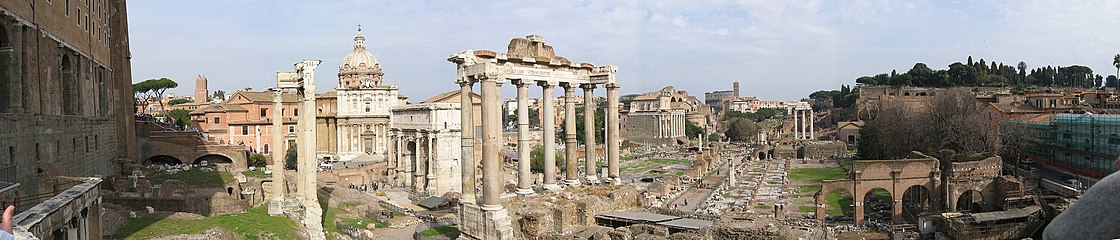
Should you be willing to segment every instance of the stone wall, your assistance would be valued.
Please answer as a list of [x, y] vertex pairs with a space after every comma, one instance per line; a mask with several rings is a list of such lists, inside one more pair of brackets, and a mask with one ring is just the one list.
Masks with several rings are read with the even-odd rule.
[[842, 157], [847, 154], [847, 146], [844, 142], [838, 141], [817, 141], [815, 142], [809, 142], [802, 146], [803, 157], [810, 159], [834, 159]]
[[787, 145], [781, 145], [774, 148], [773, 157], [771, 158], [778, 159], [794, 159], [798, 158], [798, 151], [793, 146]]
[[658, 127], [655, 115], [627, 115], [622, 122], [620, 133], [627, 140], [633, 143], [658, 145], [665, 144], [672, 144], [674, 143], [672, 139], [662, 138], [658, 138]]
[[16, 173], [15, 180], [21, 184], [19, 192], [24, 196], [34, 195], [41, 192], [51, 192], [56, 191], [49, 186], [40, 191], [40, 179], [53, 176], [103, 176], [116, 175], [119, 171], [114, 161], [117, 160], [117, 150], [116, 133], [111, 119], [98, 117], [29, 115], [18, 115], [0, 114], [0, 165], [16, 165]]

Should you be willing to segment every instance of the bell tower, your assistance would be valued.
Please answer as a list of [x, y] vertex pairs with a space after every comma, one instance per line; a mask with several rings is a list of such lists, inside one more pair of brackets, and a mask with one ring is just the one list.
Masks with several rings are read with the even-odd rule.
[[204, 103], [208, 102], [208, 98], [207, 79], [204, 75], [199, 75], [196, 79], [196, 88], [194, 94], [194, 99], [195, 103]]

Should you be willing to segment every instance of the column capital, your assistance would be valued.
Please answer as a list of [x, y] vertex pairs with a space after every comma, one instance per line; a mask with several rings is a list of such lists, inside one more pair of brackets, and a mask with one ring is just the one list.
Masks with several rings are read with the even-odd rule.
[[616, 89], [620, 88], [620, 84], [616, 83], [606, 83], [605, 86], [605, 88], [610, 89]]
[[516, 79], [509, 79], [510, 83], [520, 88], [520, 87], [524, 87], [529, 85], [533, 83], [533, 81], [532, 80]]
[[592, 90], [596, 88], [596, 84], [590, 83], [582, 83], [584, 84], [580, 84], [580, 88], [581, 88], [585, 90]]
[[459, 77], [461, 78], [457, 78], [455, 82], [462, 87], [473, 86], [473, 85], [475, 81], [468, 77]]
[[542, 87], [546, 89], [550, 89], [558, 85], [559, 84], [554, 83], [550, 81], [536, 81], [537, 85]]
[[568, 82], [561, 82], [557, 84], [559, 85], [559, 86], [566, 89], [571, 89], [579, 86], [576, 86], [578, 85]]

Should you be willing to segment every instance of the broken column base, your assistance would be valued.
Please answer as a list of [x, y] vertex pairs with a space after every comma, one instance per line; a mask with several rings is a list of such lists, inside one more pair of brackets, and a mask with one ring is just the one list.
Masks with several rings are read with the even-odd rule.
[[544, 184], [543, 189], [544, 189], [549, 192], [556, 192], [561, 190], [562, 188], [561, 186], [555, 183], [552, 183], [548, 184]]
[[468, 203], [461, 206], [460, 211], [460, 229], [461, 233], [460, 238], [466, 239], [507, 240], [514, 240], [511, 220], [507, 210], [499, 206], [495, 209], [484, 209], [480, 206], [472, 203]]

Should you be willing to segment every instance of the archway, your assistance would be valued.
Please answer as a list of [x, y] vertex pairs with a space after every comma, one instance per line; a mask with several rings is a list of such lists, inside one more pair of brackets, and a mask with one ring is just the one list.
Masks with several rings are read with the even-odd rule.
[[982, 193], [978, 191], [974, 190], [968, 190], [960, 195], [957, 199], [956, 204], [956, 211], [961, 212], [979, 212], [983, 210], [984, 203], [984, 199]]
[[412, 174], [411, 179], [407, 181], [414, 191], [418, 191], [421, 186], [423, 178], [419, 176], [421, 176], [422, 166], [417, 151], [417, 141], [407, 141], [405, 149], [406, 147], [407, 154], [406, 158], [409, 162]]
[[890, 223], [894, 220], [892, 216], [893, 198], [891, 194], [888, 190], [881, 188], [875, 188], [865, 193], [862, 204], [863, 206], [864, 219], [865, 221], [869, 220], [881, 223]]
[[62, 53], [61, 60], [59, 68], [59, 72], [61, 80], [62, 96], [62, 105], [63, 115], [79, 115], [78, 98], [78, 87], [76, 68], [75, 64], [68, 53]]
[[224, 171], [230, 171], [235, 168], [233, 168], [234, 163], [232, 159], [223, 155], [214, 154], [205, 155], [200, 157], [193, 162], [196, 164], [202, 164], [204, 160], [207, 165], [212, 165], [217, 167], [217, 169]]
[[761, 160], [765, 160], [766, 158], [766, 153], [764, 152], [758, 152], [758, 159]]
[[0, 113], [9, 112], [8, 108], [13, 99], [17, 97], [11, 92], [15, 89], [12, 84], [15, 80], [10, 73], [11, 68], [9, 67], [11, 64], [15, 49], [11, 45], [6, 29], [0, 26]]
[[166, 155], [156, 155], [144, 160], [142, 163], [144, 165], [154, 165], [158, 164], [165, 165], [179, 165], [184, 163], [178, 158]]
[[918, 216], [924, 212], [928, 212], [932, 210], [931, 203], [931, 192], [927, 187], [920, 185], [915, 185], [906, 189], [902, 196], [903, 214], [903, 219], [912, 222], [916, 222]]

